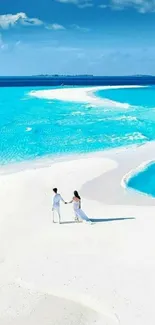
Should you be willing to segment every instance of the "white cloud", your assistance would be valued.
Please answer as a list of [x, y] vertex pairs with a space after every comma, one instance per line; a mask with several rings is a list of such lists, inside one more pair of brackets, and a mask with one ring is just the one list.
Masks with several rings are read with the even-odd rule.
[[19, 39], [18, 41], [16, 41], [15, 45], [18, 46], [22, 43], [21, 42]]
[[109, 6], [105, 4], [102, 4], [98, 6], [101, 7], [99, 8], [105, 9]]
[[78, 26], [80, 25], [73, 24], [71, 27], [74, 29], [84, 32], [88, 32], [91, 30], [89, 28]]
[[44, 24], [40, 19], [36, 18], [28, 18], [28, 17], [25, 19], [21, 19], [21, 24], [26, 25], [24, 26], [36, 25], [34, 26], [39, 26]]
[[72, 52], [76, 52], [80, 50], [80, 48], [74, 47], [61, 46], [53, 48], [53, 50], [63, 52], [69, 52], [67, 51]]
[[8, 45], [7, 47], [7, 44], [1, 44], [0, 47], [1, 50], [3, 50], [7, 49]]
[[92, 7], [93, 5], [93, 0], [54, 0], [57, 2], [65, 4], [73, 4], [79, 7], [79, 8], [83, 8]]
[[2, 35], [0, 33], [0, 49], [2, 49], [4, 45], [3, 38], [2, 40]]
[[44, 24], [40, 19], [36, 18], [29, 18], [25, 13], [21, 12], [20, 13], [14, 14], [10, 14], [0, 15], [0, 28], [5, 29], [9, 29], [7, 28], [12, 27], [16, 25], [17, 23], [28, 26], [31, 25], [39, 26]]
[[65, 27], [59, 24], [55, 23], [54, 24], [50, 24], [46, 26], [47, 29], [54, 30], [65, 30]]
[[0, 33], [0, 46], [1, 44], [2, 43], [3, 43], [2, 39], [2, 35]]
[[[114, 10], [121, 10], [129, 8], [133, 8], [139, 12], [142, 13], [151, 12], [155, 12], [155, 0], [102, 0], [102, 3], [98, 6], [103, 9], [110, 7], [108, 8], [110, 8]], [[65, 4], [71, 4], [75, 5], [80, 8], [83, 8], [95, 6], [97, 5], [97, 0], [54, 0], [57, 2]]]
[[94, 6], [93, 5], [92, 1], [90, 0], [86, 0], [88, 1], [81, 2], [81, 5], [79, 2], [78, 7], [81, 8], [86, 8]]
[[3, 38], [2, 40], [2, 36], [0, 33], [0, 50], [4, 50], [8, 49], [8, 44], [4, 43]]
[[85, 58], [86, 56], [84, 52], [80, 52], [78, 53], [77, 54], [77, 58], [81, 60]]
[[80, 0], [56, 0], [54, 1], [66, 4], [70, 4], [69, 3], [77, 5], [79, 1]]
[[55, 30], [61, 30], [65, 29], [65, 27], [61, 25], [56, 23], [50, 24], [48, 24], [37, 18], [29, 18], [25, 13], [21, 12], [20, 13], [14, 14], [10, 14], [0, 15], [0, 29], [8, 29], [17, 25], [17, 24], [25, 26], [42, 26], [47, 29]]
[[116, 10], [121, 10], [129, 8], [133, 8], [139, 12], [141, 13], [154, 12], [155, 12], [155, 0], [109, 0], [109, 5], [105, 4], [105, 1], [102, 2], [104, 3], [100, 5], [100, 9], [101, 8], [105, 9], [103, 8], [109, 7]]

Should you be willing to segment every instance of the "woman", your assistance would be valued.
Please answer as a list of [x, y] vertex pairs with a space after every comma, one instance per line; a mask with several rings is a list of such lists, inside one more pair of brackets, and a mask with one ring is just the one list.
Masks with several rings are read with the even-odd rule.
[[74, 190], [74, 195], [73, 199], [68, 203], [73, 203], [73, 207], [75, 215], [75, 221], [78, 221], [79, 223], [80, 219], [81, 219], [88, 222], [91, 222], [89, 218], [87, 216], [83, 211], [81, 208], [81, 198], [76, 190], [75, 192]]

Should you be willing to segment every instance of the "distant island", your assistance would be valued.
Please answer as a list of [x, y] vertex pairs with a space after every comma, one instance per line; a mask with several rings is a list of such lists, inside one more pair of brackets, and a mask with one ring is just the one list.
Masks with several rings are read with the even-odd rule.
[[41, 74], [37, 75], [33, 75], [30, 77], [41, 77], [58, 78], [122, 78], [139, 77], [145, 78], [151, 77], [155, 77], [154, 75], [144, 75], [138, 74], [134, 75], [118, 76], [99, 76], [86, 74], [80, 75], [66, 75], [52, 74], [54, 75], [48, 74]]
[[69, 77], [74, 78], [72, 77], [76, 78], [79, 77], [77, 78], [82, 78], [84, 77], [91, 78], [96, 76], [92, 75], [86, 75], [88, 74], [84, 75], [62, 75], [56, 74], [52, 75], [46, 74], [42, 74], [38, 75], [32, 75], [32, 77], [45, 77], [60, 78], [71, 78]]
[[112, 86], [135, 85], [155, 85], [155, 76], [147, 75], [141, 75], [119, 76], [98, 76], [83, 74], [85, 75], [60, 75], [56, 74], [52, 75], [46, 74], [39, 74], [41, 75], [23, 76], [0, 76], [0, 87], [22, 87], [29, 86], [33, 87], [44, 86], [48, 86], [63, 87], [68, 86], [72, 87], [81, 86]]

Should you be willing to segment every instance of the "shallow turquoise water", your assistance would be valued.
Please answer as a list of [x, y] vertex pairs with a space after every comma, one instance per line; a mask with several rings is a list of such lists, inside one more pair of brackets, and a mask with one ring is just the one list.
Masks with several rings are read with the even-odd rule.
[[[38, 99], [29, 96], [29, 92], [35, 88], [20, 88], [16, 87], [14, 88], [0, 88], [0, 163], [4, 164], [37, 158], [49, 155], [60, 155], [70, 153], [77, 153], [88, 152], [113, 148], [135, 144], [139, 144], [155, 139], [155, 88], [151, 87], [138, 89], [122, 89], [101, 91], [98, 95], [121, 102], [127, 102], [132, 106], [128, 109], [124, 109], [117, 107], [93, 107], [87, 104], [64, 102], [53, 100]], [[39, 87], [38, 90], [47, 88]]]
[[152, 162], [145, 167], [147, 168], [145, 168], [135, 175], [134, 175], [128, 180], [127, 185], [128, 187], [143, 193], [149, 195], [153, 197], [155, 197], [155, 162]]
[[98, 95], [102, 97], [106, 97], [109, 99], [119, 102], [128, 103], [133, 106], [139, 106], [151, 108], [155, 107], [155, 86], [150, 86], [150, 87], [143, 88], [145, 87], [135, 88], [128, 88], [112, 89], [102, 90], [98, 92]]

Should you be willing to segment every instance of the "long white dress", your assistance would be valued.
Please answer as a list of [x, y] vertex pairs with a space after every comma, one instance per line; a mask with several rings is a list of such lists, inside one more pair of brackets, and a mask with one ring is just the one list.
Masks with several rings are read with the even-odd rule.
[[79, 220], [79, 218], [85, 221], [90, 222], [90, 220], [81, 208], [81, 206], [80, 208], [81, 202], [79, 201], [75, 201], [73, 198], [73, 207], [75, 215], [75, 219], [78, 220]]

